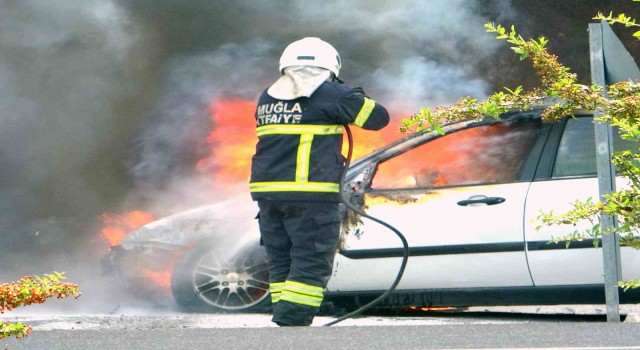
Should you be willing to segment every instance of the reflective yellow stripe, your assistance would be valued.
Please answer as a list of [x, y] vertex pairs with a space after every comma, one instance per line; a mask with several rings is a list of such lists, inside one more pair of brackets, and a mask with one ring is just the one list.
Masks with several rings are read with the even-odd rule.
[[324, 288], [295, 281], [287, 280], [285, 284], [284, 289], [291, 291], [294, 291], [308, 295], [323, 298], [323, 292]]
[[368, 119], [370, 116], [375, 106], [376, 102], [373, 100], [369, 98], [365, 97], [363, 105], [356, 118], [353, 124], [357, 126], [362, 127]]
[[324, 296], [323, 293], [323, 288], [294, 281], [286, 281], [284, 289], [280, 298], [280, 300], [285, 300], [289, 302], [304, 305], [315, 307], [319, 307], [321, 304]]
[[310, 134], [321, 135], [342, 134], [343, 130], [341, 125], [317, 125], [295, 124], [271, 124], [269, 125], [260, 126], [256, 129], [258, 137], [266, 135], [277, 134]]
[[307, 182], [309, 174], [310, 160], [311, 149], [314, 136], [313, 134], [302, 134], [300, 137], [300, 142], [298, 148], [297, 154], [296, 173], [295, 179], [299, 182]]
[[284, 291], [280, 299], [281, 300], [287, 301], [292, 303], [304, 305], [314, 307], [320, 307], [322, 303], [322, 300], [314, 300], [302, 297], [300, 297], [294, 294]]
[[335, 192], [339, 192], [339, 183], [321, 182], [255, 182], [250, 184], [250, 191], [253, 192]]
[[270, 285], [270, 291], [272, 303], [276, 303], [280, 300], [282, 291], [285, 285], [285, 282], [271, 282]]

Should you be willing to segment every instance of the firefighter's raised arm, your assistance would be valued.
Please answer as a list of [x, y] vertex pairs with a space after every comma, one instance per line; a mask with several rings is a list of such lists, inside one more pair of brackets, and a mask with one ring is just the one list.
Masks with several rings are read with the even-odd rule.
[[352, 124], [367, 130], [379, 130], [388, 125], [390, 118], [388, 113], [384, 106], [383, 106], [365, 94], [361, 87], [350, 88], [348, 93], [343, 94], [338, 105], [339, 110], [337, 114], [345, 119], [340, 122], [347, 124]]

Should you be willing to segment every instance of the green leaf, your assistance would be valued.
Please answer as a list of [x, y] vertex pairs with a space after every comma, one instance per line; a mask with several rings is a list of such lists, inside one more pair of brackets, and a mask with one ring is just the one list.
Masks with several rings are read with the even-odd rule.
[[512, 90], [506, 87], [505, 86], [505, 90], [506, 90], [513, 95], [518, 96], [523, 91], [522, 86], [518, 86], [515, 90]]

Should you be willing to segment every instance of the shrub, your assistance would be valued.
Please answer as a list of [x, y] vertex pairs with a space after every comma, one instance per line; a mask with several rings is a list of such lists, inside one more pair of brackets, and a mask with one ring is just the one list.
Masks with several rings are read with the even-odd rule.
[[[51, 274], [45, 274], [44, 277], [32, 276], [26, 276], [16, 282], [11, 282], [0, 284], [0, 314], [21, 306], [44, 303], [48, 299], [54, 297], [59, 299], [71, 296], [77, 298], [82, 294], [78, 291], [78, 287], [76, 284], [60, 282], [65, 279], [64, 273], [58, 272]], [[29, 335], [32, 329], [31, 327], [20, 322], [13, 324], [8, 322], [0, 321], [0, 339], [12, 336], [19, 338]]]

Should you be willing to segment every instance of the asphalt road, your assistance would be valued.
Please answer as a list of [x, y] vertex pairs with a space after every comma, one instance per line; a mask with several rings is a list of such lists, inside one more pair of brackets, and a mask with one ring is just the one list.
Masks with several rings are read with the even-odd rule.
[[80, 350], [95, 349], [246, 349], [454, 349], [496, 349], [501, 348], [522, 349], [535, 348], [616, 349], [640, 349], [639, 331], [640, 327], [636, 324], [605, 325], [577, 323], [497, 324], [421, 326], [386, 326], [291, 328], [241, 328], [207, 329], [172, 328], [109, 330], [71, 330], [41, 331], [23, 340], [4, 342], [3, 346], [13, 349], [76, 349]]
[[269, 315], [218, 315], [169, 313], [158, 315], [24, 315], [3, 318], [12, 322], [19, 320], [31, 324], [34, 330], [29, 337], [18, 340], [13, 338], [0, 340], [0, 349], [80, 349], [84, 350], [121, 349], [321, 349], [586, 349], [640, 349], [640, 322], [607, 323], [603, 314], [590, 314], [530, 312], [521, 313], [489, 312], [440, 313], [370, 316], [342, 322], [332, 327], [321, 327], [333, 318], [318, 317], [311, 328], [278, 328], [269, 323]]

